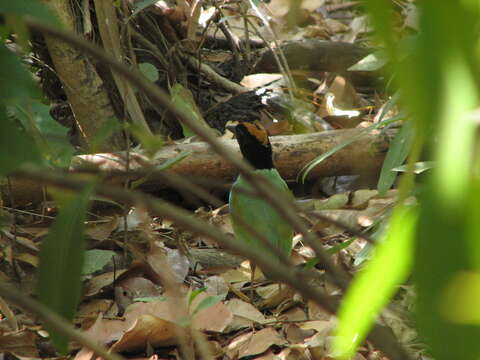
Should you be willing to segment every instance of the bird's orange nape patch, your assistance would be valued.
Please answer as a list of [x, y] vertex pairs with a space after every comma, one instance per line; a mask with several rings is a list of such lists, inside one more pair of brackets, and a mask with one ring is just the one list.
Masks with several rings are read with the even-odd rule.
[[250, 134], [254, 136], [261, 144], [266, 145], [269, 143], [268, 136], [268, 134], [265, 128], [257, 121], [253, 122], [247, 122], [243, 123], [243, 124]]

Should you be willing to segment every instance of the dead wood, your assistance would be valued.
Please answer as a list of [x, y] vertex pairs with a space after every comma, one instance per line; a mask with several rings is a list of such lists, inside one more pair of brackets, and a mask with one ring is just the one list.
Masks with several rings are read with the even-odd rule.
[[[187, 151], [190, 155], [166, 171], [191, 178], [199, 177], [203, 178], [208, 177], [220, 180], [232, 181], [237, 175], [237, 171], [227, 162], [211, 150], [210, 146], [204, 141], [164, 146], [155, 156], [155, 160], [151, 161], [145, 156], [131, 152], [129, 168], [133, 173], [160, 165]], [[361, 129], [350, 129], [346, 130], [336, 130], [318, 133], [271, 137], [275, 164], [282, 176], [286, 179], [291, 180], [295, 179], [303, 167], [312, 160], [321, 154], [360, 134]], [[381, 166], [385, 152], [388, 147], [388, 136], [375, 132], [367, 132], [357, 140], [325, 160], [310, 173], [310, 178], [357, 174], [366, 168], [370, 169]], [[83, 155], [75, 157], [71, 169], [77, 171], [87, 168], [95, 167], [102, 171], [109, 172], [125, 171], [125, 153]], [[224, 140], [223, 143], [238, 150], [237, 140]], [[161, 187], [161, 183], [156, 184]]]
[[[312, 170], [309, 179], [333, 176], [372, 173], [377, 173], [381, 167], [392, 134], [375, 131], [367, 132], [363, 129], [346, 129], [307, 134], [271, 137], [275, 163], [282, 176], [288, 180], [295, 180], [303, 167], [318, 156], [354, 137], [359, 136], [354, 142], [340, 150]], [[156, 155], [154, 160], [150, 160], [147, 156], [133, 152], [129, 154], [129, 180], [145, 179], [141, 186], [149, 191], [154, 191], [169, 186], [165, 180], [150, 171], [185, 152], [191, 154], [164, 172], [184, 176], [189, 180], [209, 178], [218, 181], [232, 181], [238, 174], [234, 167], [211, 150], [210, 146], [202, 141], [164, 146]], [[126, 152], [96, 154], [74, 156], [71, 167], [71, 172], [90, 171], [101, 171], [109, 175], [104, 179], [114, 184], [121, 184], [127, 177], [125, 173], [126, 163]], [[12, 194], [9, 194], [7, 186], [0, 184], [0, 191], [5, 202], [10, 203], [11, 196], [17, 205], [44, 200], [44, 193], [37, 183], [28, 183], [12, 178], [11, 183]], [[237, 140], [223, 140], [224, 145], [238, 149]]]
[[[286, 42], [280, 47], [288, 61], [291, 70], [296, 70], [336, 72], [343, 72], [367, 55], [373, 50], [358, 45], [347, 43], [322, 40], [315, 40], [309, 39], [307, 40]], [[261, 55], [260, 59], [256, 65], [254, 72], [278, 72], [278, 67], [271, 50], [267, 50]]]
[[224, 251], [220, 249], [212, 248], [206, 248], [202, 249], [198, 248], [193, 248], [189, 250], [190, 257], [194, 265], [201, 265], [201, 269], [209, 270], [211, 271], [215, 269], [218, 270], [232, 269], [238, 267], [245, 258], [239, 256], [233, 255], [228, 252]]
[[[333, 72], [351, 76], [354, 83], [360, 85], [374, 82], [379, 79], [379, 74], [375, 72], [348, 71], [348, 68], [355, 64], [370, 53], [374, 51], [374, 49], [363, 47], [355, 44], [322, 40], [307, 39], [300, 41], [288, 41], [281, 45], [282, 50], [292, 71]], [[267, 72], [265, 73], [280, 72], [278, 66], [271, 50], [266, 50], [260, 57], [254, 69], [254, 73]]]

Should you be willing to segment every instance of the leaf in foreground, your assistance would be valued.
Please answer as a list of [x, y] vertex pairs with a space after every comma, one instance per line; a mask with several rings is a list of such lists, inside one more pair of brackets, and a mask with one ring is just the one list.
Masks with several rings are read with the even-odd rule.
[[[81, 280], [84, 245], [85, 216], [91, 191], [91, 186], [80, 193], [63, 202], [59, 214], [51, 227], [48, 236], [43, 240], [41, 245], [39, 275], [37, 287], [37, 293], [41, 302], [69, 321], [72, 320], [79, 301], [81, 290]], [[49, 330], [51, 339], [58, 350], [64, 354], [67, 350], [67, 338], [63, 335]]]
[[399, 285], [409, 275], [412, 264], [412, 251], [417, 215], [417, 209], [400, 206], [394, 211], [390, 223], [390, 227], [384, 241], [379, 244], [374, 258], [365, 267], [353, 281], [342, 303], [338, 316], [339, 321], [333, 346], [336, 357], [340, 359], [350, 359], [354, 355], [357, 348], [364, 339], [380, 311], [394, 293]]

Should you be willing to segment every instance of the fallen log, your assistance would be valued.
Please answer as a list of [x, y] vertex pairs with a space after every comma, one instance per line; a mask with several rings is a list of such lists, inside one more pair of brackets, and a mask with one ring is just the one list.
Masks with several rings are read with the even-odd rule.
[[[350, 67], [375, 50], [375, 49], [363, 47], [355, 44], [322, 40], [309, 39], [298, 41], [288, 41], [281, 44], [281, 48], [288, 63], [291, 71], [324, 72], [331, 72], [341, 74], [351, 79], [356, 86], [365, 86], [377, 84], [382, 75], [377, 71], [372, 72], [360, 71], [348, 71]], [[271, 50], [267, 49], [261, 55], [252, 73], [270, 73], [280, 72], [278, 65]]]
[[[353, 65], [373, 51], [373, 49], [360, 46], [355, 44], [322, 40], [310, 39], [298, 41], [288, 41], [281, 44], [281, 48], [289, 64], [290, 70], [298, 70], [326, 72], [335, 72], [339, 73], [347, 71], [349, 67]], [[261, 55], [258, 61], [255, 65], [254, 72], [279, 72], [278, 65], [271, 50], [267, 49]]]
[[[219, 182], [230, 182], [239, 174], [232, 165], [213, 152], [209, 144], [202, 142], [192, 142], [164, 146], [155, 155], [153, 160], [139, 153], [131, 152], [128, 157], [128, 173], [126, 173], [127, 157], [125, 152], [80, 155], [73, 158], [70, 169], [71, 173], [86, 172], [101, 172], [105, 181], [114, 184], [122, 184], [127, 178], [132, 181], [141, 179], [145, 180], [139, 187], [151, 192], [171, 185], [161, 175], [171, 174], [185, 177], [189, 180], [208, 178]], [[378, 172], [382, 165], [393, 132], [366, 131], [362, 129], [346, 129], [307, 134], [270, 137], [276, 166], [285, 180], [295, 180], [303, 167], [318, 156], [356, 137], [355, 141], [341, 149], [321, 163], [310, 172], [309, 179], [333, 176], [359, 174]], [[11, 177], [10, 190], [6, 183], [0, 184], [1, 196], [5, 203], [13, 202], [18, 205], [45, 200], [45, 192], [39, 184], [17, 179]], [[190, 154], [182, 160], [157, 175], [154, 170], [182, 154]], [[239, 152], [236, 140], [223, 140], [223, 143]]]

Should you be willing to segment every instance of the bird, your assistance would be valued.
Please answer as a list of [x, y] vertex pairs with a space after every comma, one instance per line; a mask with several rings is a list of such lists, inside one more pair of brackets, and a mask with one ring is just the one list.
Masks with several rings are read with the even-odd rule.
[[[266, 240], [272, 247], [277, 249], [288, 260], [292, 250], [293, 228], [273, 206], [265, 199], [256, 194], [250, 183], [240, 174], [232, 185], [229, 197], [229, 206], [233, 231], [236, 239], [245, 243], [260, 251], [269, 253], [278, 258], [264, 242]], [[242, 122], [227, 126], [235, 135], [244, 159], [253, 167], [255, 173], [264, 177], [269, 181], [273, 187], [293, 198], [288, 186], [275, 167], [273, 161], [272, 148], [267, 131], [258, 120], [250, 122]], [[253, 228], [255, 233], [263, 235], [263, 240], [247, 231], [247, 226]], [[255, 265], [251, 263], [252, 275], [252, 286]], [[271, 278], [268, 273], [263, 272], [266, 276]]]

